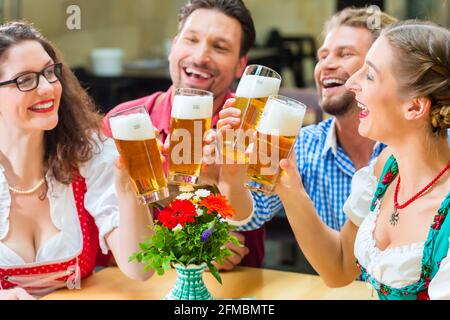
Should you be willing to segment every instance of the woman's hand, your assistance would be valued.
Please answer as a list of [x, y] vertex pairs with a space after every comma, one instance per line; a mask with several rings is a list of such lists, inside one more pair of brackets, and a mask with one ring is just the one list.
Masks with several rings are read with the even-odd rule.
[[134, 191], [133, 187], [131, 183], [130, 178], [127, 171], [123, 157], [119, 156], [118, 156], [115, 161], [115, 171], [114, 169], [116, 181], [115, 182], [117, 191], [122, 193], [127, 192]]
[[339, 232], [329, 227], [321, 220], [312, 200], [310, 198], [304, 188], [295, 158], [294, 152], [289, 159], [281, 159], [280, 164], [281, 172], [275, 188], [275, 191], [278, 195], [283, 203], [288, 220], [297, 241], [304, 255], [311, 265], [319, 274], [327, 286], [332, 287], [338, 287], [347, 285], [353, 281], [357, 276], [359, 271], [355, 264], [354, 249], [353, 245], [355, 240], [357, 229], [350, 221], [347, 221]]
[[277, 182], [275, 187], [275, 191], [279, 196], [282, 200], [297, 196], [301, 194], [306, 194], [298, 169], [296, 158], [294, 152], [289, 159], [280, 159], [280, 174]]
[[36, 300], [33, 296], [29, 295], [27, 291], [22, 288], [17, 287], [12, 289], [0, 290], [0, 300]]

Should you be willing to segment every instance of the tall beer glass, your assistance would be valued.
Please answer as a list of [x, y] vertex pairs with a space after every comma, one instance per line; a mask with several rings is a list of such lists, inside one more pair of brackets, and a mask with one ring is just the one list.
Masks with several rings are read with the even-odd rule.
[[169, 195], [160, 152], [158, 148], [154, 128], [145, 106], [139, 106], [111, 114], [110, 120], [110, 125], [113, 137], [117, 148], [124, 161], [127, 170], [139, 200], [141, 204], [149, 204], [168, 197]]
[[236, 95], [236, 106], [241, 112], [241, 123], [239, 127], [233, 128], [238, 130], [228, 130], [226, 135], [223, 139], [223, 161], [243, 164], [248, 163], [248, 159], [244, 154], [249, 145], [253, 132], [257, 127], [266, 102], [269, 96], [278, 94], [281, 82], [281, 76], [273, 70], [267, 67], [260, 65], [249, 65], [245, 70], [237, 88]]
[[202, 160], [203, 138], [206, 131], [210, 129], [213, 109], [213, 95], [211, 92], [197, 89], [179, 88], [175, 92], [171, 115], [169, 157], [169, 182], [178, 185], [188, 184], [195, 185], [200, 174]]
[[306, 110], [306, 106], [298, 101], [278, 95], [269, 97], [256, 132], [256, 140], [250, 158], [250, 163], [247, 170], [247, 176], [249, 180], [246, 185], [248, 189], [266, 194], [272, 194], [280, 172], [279, 161], [285, 158], [289, 158], [303, 122], [304, 117]]

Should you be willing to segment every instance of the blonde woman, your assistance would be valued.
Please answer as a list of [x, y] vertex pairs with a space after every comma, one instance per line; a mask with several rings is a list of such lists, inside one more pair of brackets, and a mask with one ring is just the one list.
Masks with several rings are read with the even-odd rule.
[[343, 286], [351, 282], [362, 272], [362, 277], [376, 289], [380, 299], [450, 299], [450, 258], [449, 254], [450, 220], [447, 216], [450, 208], [450, 151], [447, 140], [447, 130], [450, 125], [450, 31], [427, 22], [409, 21], [387, 27], [369, 51], [364, 66], [348, 80], [346, 86], [355, 93], [361, 111], [359, 129], [361, 135], [389, 145], [374, 165], [364, 168], [357, 172], [353, 178], [351, 195], [343, 207], [349, 218], [340, 233], [329, 228], [318, 218], [313, 204], [304, 189], [294, 160], [283, 159], [280, 163], [285, 172], [277, 186], [276, 191], [283, 203], [286, 213], [299, 245], [310, 262], [330, 287]]

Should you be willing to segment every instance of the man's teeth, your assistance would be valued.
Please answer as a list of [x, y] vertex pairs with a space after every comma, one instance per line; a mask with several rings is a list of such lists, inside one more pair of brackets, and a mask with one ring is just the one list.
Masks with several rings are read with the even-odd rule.
[[340, 79], [327, 79], [323, 81], [323, 85], [327, 86], [332, 85], [342, 85], [346, 82]]
[[38, 110], [45, 109], [49, 108], [53, 106], [53, 102], [48, 102], [48, 103], [37, 105], [30, 108], [30, 109], [34, 110]]
[[207, 79], [211, 78], [211, 75], [210, 75], [206, 73], [200, 72], [202, 71], [195, 70], [191, 68], [186, 68], [186, 72], [190, 74], [194, 74], [199, 76], [205, 79]]

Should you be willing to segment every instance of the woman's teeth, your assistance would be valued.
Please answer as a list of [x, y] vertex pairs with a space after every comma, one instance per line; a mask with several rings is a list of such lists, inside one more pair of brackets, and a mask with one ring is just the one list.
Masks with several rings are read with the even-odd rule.
[[33, 110], [40, 110], [47, 109], [53, 106], [53, 102], [49, 102], [47, 103], [46, 103], [34, 106], [29, 109]]

